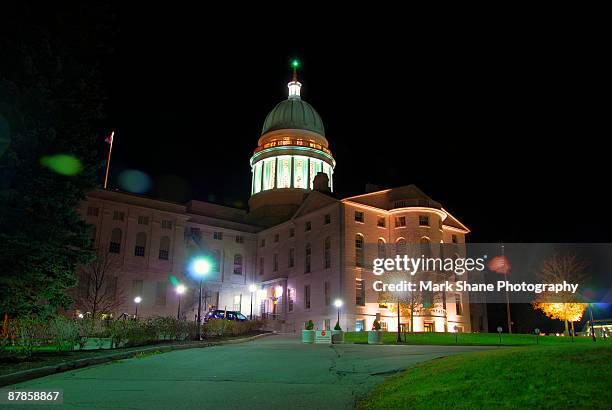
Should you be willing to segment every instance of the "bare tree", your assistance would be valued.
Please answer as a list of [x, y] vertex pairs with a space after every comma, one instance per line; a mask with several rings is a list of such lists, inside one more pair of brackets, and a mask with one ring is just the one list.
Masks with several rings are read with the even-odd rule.
[[[573, 253], [557, 254], [544, 261], [536, 273], [539, 280], [544, 283], [561, 283], [564, 281], [583, 284], [588, 279], [588, 275], [584, 271], [588, 265], [586, 261]], [[536, 301], [532, 303], [533, 307], [542, 311], [548, 316], [554, 319], [563, 320], [565, 325], [565, 335], [569, 332], [568, 322], [571, 322], [573, 332], [573, 322], [580, 319], [587, 305], [579, 301], [579, 295], [568, 292], [553, 293], [549, 292], [543, 292], [537, 297]]]
[[93, 318], [102, 313], [113, 312], [125, 302], [125, 296], [122, 290], [117, 287], [117, 275], [119, 271], [119, 264], [115, 255], [100, 249], [96, 253], [96, 258], [86, 265], [82, 267], [77, 274], [78, 282], [78, 293], [76, 299], [76, 307], [81, 310], [86, 312], [90, 312]]

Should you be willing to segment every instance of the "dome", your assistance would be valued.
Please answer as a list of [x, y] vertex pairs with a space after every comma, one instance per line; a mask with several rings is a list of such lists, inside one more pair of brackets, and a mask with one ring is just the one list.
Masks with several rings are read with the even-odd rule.
[[281, 102], [269, 112], [265, 120], [262, 130], [262, 135], [270, 131], [285, 129], [299, 129], [308, 130], [319, 134], [325, 136], [324, 126], [321, 118], [314, 108], [308, 103], [298, 98], [290, 98]]

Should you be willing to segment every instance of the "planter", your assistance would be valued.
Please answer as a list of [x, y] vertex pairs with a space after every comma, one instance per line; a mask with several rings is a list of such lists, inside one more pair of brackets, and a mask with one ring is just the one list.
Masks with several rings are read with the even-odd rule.
[[340, 330], [332, 330], [332, 343], [335, 344], [340, 344], [344, 343], [344, 331]]
[[313, 344], [315, 339], [315, 331], [313, 330], [302, 330], [302, 342], [308, 344]]
[[373, 330], [375, 331], [368, 331], [368, 344], [382, 344], [383, 342], [383, 336], [384, 332], [382, 331], [377, 331]]

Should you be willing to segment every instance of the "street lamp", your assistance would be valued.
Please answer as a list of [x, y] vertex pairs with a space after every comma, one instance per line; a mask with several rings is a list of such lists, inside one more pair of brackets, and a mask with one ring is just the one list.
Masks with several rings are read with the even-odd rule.
[[250, 311], [250, 315], [249, 319], [252, 320], [253, 316], [253, 300], [257, 287], [254, 283], [249, 286], [249, 290], [251, 294]]
[[337, 299], [334, 301], [334, 305], [337, 309], [338, 310], [337, 323], [339, 326], [340, 314], [340, 310], [343, 304], [343, 302], [341, 299]]
[[175, 290], [178, 296], [178, 304], [177, 315], [177, 319], [180, 320], [180, 313], [181, 299], [181, 295], [185, 292], [186, 288], [183, 284], [180, 284], [176, 286]]
[[199, 283], [199, 289], [198, 312], [197, 316], [198, 332], [198, 339], [201, 340], [201, 315], [202, 293], [202, 284], [203, 278], [210, 270], [210, 263], [206, 259], [202, 258], [198, 258], [193, 261], [192, 265], [192, 269], [196, 276], [200, 278]]
[[142, 299], [140, 296], [136, 296], [134, 299], [135, 307], [135, 319], [137, 319], [138, 311], [138, 305], [141, 303]]

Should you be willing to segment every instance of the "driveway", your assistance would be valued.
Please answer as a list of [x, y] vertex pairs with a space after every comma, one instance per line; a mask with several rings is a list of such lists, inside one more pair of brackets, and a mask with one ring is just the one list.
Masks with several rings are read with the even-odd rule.
[[353, 408], [356, 400], [387, 376], [420, 362], [443, 356], [493, 348], [477, 346], [405, 346], [385, 345], [381, 346], [350, 344], [342, 345], [305, 345], [295, 336], [276, 335], [241, 344], [184, 350], [109, 363], [45, 377], [11, 386], [20, 389], [45, 389], [62, 388], [64, 392], [64, 408], [103, 409], [268, 409], [307, 408], [325, 409]]

